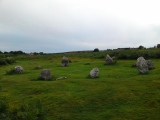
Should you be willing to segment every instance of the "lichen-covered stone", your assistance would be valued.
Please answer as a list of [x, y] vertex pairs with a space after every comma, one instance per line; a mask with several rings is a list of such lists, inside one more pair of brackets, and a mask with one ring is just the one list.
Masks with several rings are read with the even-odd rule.
[[145, 74], [149, 72], [148, 66], [146, 61], [143, 57], [139, 57], [137, 60], [136, 64], [137, 70], [140, 72], [138, 73]]
[[50, 80], [51, 78], [51, 74], [50, 70], [46, 69], [44, 69], [41, 71], [41, 75], [40, 78], [46, 80]]
[[155, 69], [155, 67], [152, 61], [153, 60], [146, 60], [149, 70]]
[[99, 76], [99, 69], [97, 68], [93, 68], [90, 72], [90, 77], [95, 78]]
[[61, 64], [62, 62], [62, 66], [68, 66], [69, 64], [69, 59], [67, 57], [63, 56], [62, 60]]
[[23, 73], [24, 73], [24, 71], [23, 67], [19, 66], [15, 66], [14, 68], [15, 72], [20, 74]]
[[106, 57], [106, 64], [114, 64], [114, 62], [112, 58], [108, 55]]

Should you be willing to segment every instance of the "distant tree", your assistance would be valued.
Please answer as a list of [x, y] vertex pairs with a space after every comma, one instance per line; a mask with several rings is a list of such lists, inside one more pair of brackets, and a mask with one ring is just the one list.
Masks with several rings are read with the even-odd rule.
[[160, 44], [157, 44], [157, 48], [160, 48]]
[[45, 54], [43, 52], [39, 52], [40, 56], [41, 55]]
[[11, 51], [8, 53], [13, 54], [15, 55], [16, 54], [26, 54], [24, 52], [20, 51]]
[[95, 48], [93, 52], [99, 52], [99, 49], [97, 48]]
[[40, 53], [37, 52], [33, 52], [34, 55], [38, 55]]
[[5, 51], [4, 54], [8, 54], [9, 53]]
[[141, 45], [137, 48], [140, 49], [144, 49], [145, 47]]
[[130, 50], [130, 48], [123, 48], [126, 50]]

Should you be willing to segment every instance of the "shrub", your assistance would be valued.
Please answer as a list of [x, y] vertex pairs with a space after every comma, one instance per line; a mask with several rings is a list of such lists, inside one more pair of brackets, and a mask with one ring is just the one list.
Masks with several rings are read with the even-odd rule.
[[7, 63], [5, 59], [0, 59], [0, 65], [6, 65]]
[[97, 48], [95, 48], [93, 52], [99, 52], [99, 49]]
[[140, 49], [144, 49], [145, 47], [141, 45], [137, 48]]
[[121, 59], [128, 59], [128, 54], [123, 53], [125, 54], [122, 53], [118, 55], [118, 58]]
[[11, 58], [12, 57], [8, 57], [7, 56], [6, 61], [8, 64], [12, 64], [16, 62], [15, 59]]
[[160, 58], [160, 52], [157, 52], [156, 55], [157, 58]]
[[16, 60], [12, 58], [8, 57], [6, 58], [1, 58], [0, 61], [0, 65], [3, 65], [12, 64], [16, 62]]
[[137, 52], [134, 52], [130, 53], [130, 54], [129, 58], [132, 59], [136, 59], [140, 56], [139, 55]]

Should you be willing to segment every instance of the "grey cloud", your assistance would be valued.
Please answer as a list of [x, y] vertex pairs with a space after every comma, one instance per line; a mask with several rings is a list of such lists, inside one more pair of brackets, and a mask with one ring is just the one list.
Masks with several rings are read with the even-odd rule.
[[[135, 17], [127, 18], [127, 15], [130, 16], [125, 9], [120, 9], [121, 2], [116, 6], [118, 10], [113, 10], [116, 9], [113, 3], [117, 2], [116, 0], [113, 2], [100, 0], [99, 2], [96, 0], [86, 0], [78, 1], [70, 0], [66, 2], [65, 0], [47, 0], [43, 1], [37, 0], [2, 0], [0, 4], [0, 29], [0, 46], [0, 50], [6, 51], [7, 50], [14, 50], [21, 49], [27, 52], [39, 51], [50, 52], [57, 52], [79, 50], [84, 50], [97, 48], [102, 49], [122, 47], [138, 47], [139, 45], [143, 45], [148, 47], [157, 44], [160, 37], [159, 34], [159, 29], [156, 24], [154, 28], [150, 26], [141, 26], [136, 24], [137, 21], [136, 14], [132, 15]], [[131, 9], [128, 7], [124, 6], [124, 8]], [[135, 19], [135, 23], [131, 19]], [[135, 12], [132, 9], [131, 13]], [[128, 5], [131, 6], [131, 4]]]

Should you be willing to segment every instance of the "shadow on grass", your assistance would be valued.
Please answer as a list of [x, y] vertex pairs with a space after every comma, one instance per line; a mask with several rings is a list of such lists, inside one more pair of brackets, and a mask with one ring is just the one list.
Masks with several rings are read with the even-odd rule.
[[119, 64], [115, 63], [117, 64], [108, 64], [104, 63], [105, 66], [115, 66]]
[[31, 81], [55, 81], [64, 80], [68, 78], [64, 76], [58, 77], [52, 76], [51, 79], [46, 80], [40, 77], [31, 79]]
[[83, 65], [90, 65], [92, 63], [88, 62]]
[[71, 65], [66, 66], [58, 65], [56, 67], [66, 68], [70, 66]]
[[56, 77], [52, 77], [51, 79], [45, 80], [47, 79], [43, 79], [41, 77], [35, 78], [34, 78], [29, 81], [56, 81]]
[[34, 70], [42, 70], [44, 68], [42, 66], [38, 66], [34, 68], [32, 69]]
[[29, 72], [25, 72], [25, 71], [22, 73], [18, 73], [13, 70], [9, 70], [7, 71], [6, 71], [5, 75], [22, 75], [30, 73]]
[[85, 78], [88, 79], [96, 79], [101, 78], [99, 76], [94, 78], [90, 77], [90, 75], [89, 75]]
[[150, 74], [149, 72], [147, 73], [139, 73], [138, 71], [138, 75], [146, 76]]

